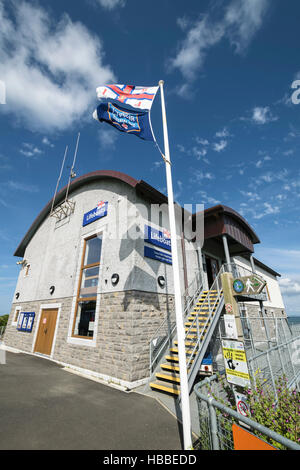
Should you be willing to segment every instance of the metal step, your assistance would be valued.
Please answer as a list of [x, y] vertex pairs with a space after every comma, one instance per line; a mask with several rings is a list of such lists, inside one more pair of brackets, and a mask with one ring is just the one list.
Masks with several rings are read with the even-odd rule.
[[[170, 355], [170, 356], [168, 355], [164, 357], [166, 358], [165, 359], [170, 362], [174, 362], [179, 363], [179, 357], [177, 356]], [[189, 362], [191, 363], [194, 361]]]
[[164, 382], [160, 381], [156, 381], [149, 384], [152, 389], [155, 389], [164, 392], [169, 393], [176, 396], [180, 395], [180, 386], [178, 386], [175, 384], [167, 384]]
[[163, 381], [176, 382], [174, 383], [180, 384], [180, 379], [179, 375], [174, 374], [165, 372], [159, 372], [155, 374], [157, 379]]

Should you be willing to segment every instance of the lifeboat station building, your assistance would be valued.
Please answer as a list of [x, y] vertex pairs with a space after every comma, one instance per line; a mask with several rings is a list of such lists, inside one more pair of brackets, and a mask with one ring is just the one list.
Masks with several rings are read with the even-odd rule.
[[[83, 373], [87, 373], [106, 381], [131, 389], [149, 381], [149, 357], [150, 343], [161, 325], [174, 315], [174, 297], [171, 247], [170, 242], [167, 197], [145, 182], [116, 171], [95, 171], [73, 180], [69, 188], [64, 188], [40, 212], [15, 251], [20, 270], [4, 340], [6, 348], [42, 356]], [[190, 287], [196, 282], [207, 292], [224, 264], [232, 264], [246, 270], [260, 274], [267, 282], [266, 295], [263, 305], [265, 315], [286, 316], [277, 278], [279, 274], [254, 257], [254, 246], [261, 241], [244, 218], [231, 208], [221, 205], [193, 213], [175, 204], [182, 294], [188, 295]], [[261, 314], [261, 302], [243, 302], [243, 308], [251, 314]]]

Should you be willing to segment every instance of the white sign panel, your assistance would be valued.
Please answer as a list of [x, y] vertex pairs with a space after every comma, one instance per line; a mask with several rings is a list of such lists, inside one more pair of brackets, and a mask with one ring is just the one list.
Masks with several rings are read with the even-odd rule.
[[238, 339], [237, 328], [236, 329], [235, 317], [232, 315], [225, 314], [224, 316], [224, 320], [225, 332], [227, 338], [232, 339]]
[[243, 343], [238, 341], [228, 340], [223, 340], [222, 343], [224, 361], [227, 380], [230, 383], [243, 387], [250, 387], [251, 384], [250, 379], [246, 356]]

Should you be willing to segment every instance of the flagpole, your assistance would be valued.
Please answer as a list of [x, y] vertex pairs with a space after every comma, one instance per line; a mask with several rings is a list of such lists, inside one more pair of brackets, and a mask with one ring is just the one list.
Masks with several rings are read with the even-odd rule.
[[190, 408], [188, 384], [185, 343], [185, 334], [183, 320], [181, 292], [179, 264], [177, 244], [176, 228], [172, 179], [167, 122], [163, 87], [164, 81], [160, 79], [159, 84], [161, 95], [162, 116], [163, 126], [166, 174], [167, 183], [168, 201], [169, 219], [171, 239], [172, 261], [174, 284], [175, 306], [177, 333], [179, 362], [180, 384], [182, 417], [184, 448], [186, 450], [192, 450]]

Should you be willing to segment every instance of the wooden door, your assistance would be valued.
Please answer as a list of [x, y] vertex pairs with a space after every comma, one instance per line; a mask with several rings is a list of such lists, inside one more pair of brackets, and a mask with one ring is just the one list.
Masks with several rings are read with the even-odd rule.
[[51, 354], [51, 352], [55, 330], [58, 311], [57, 309], [47, 309], [42, 311], [36, 340], [34, 352], [38, 352], [42, 354], [49, 355]]

